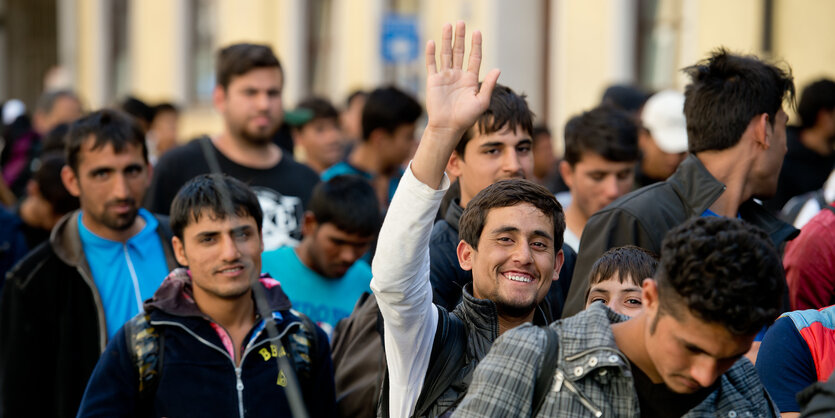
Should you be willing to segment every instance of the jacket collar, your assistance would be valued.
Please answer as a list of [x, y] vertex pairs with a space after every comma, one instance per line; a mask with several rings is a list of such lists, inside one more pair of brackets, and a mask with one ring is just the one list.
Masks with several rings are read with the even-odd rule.
[[[478, 299], [472, 295], [472, 281], [463, 286], [462, 300], [453, 312], [462, 319], [465, 323], [469, 324], [470, 331], [474, 331], [480, 336], [479, 340], [487, 341], [491, 344], [499, 336], [498, 315], [497, 307], [493, 301], [485, 299]], [[551, 311], [546, 308], [546, 302], [544, 301], [536, 307], [533, 320], [534, 325], [546, 325], [550, 322], [549, 317], [546, 313]]]
[[444, 220], [456, 231], [460, 230], [459, 229], [459, 221], [464, 209], [458, 203], [459, 199], [456, 198], [451, 200], [444, 216]]
[[[184, 268], [177, 268], [169, 274], [151, 299], [145, 301], [144, 306], [146, 311], [158, 310], [172, 315], [184, 317], [207, 317], [199, 309], [193, 297], [193, 287], [190, 272]], [[263, 291], [270, 311], [287, 311], [292, 307], [289, 299], [281, 288], [279, 282], [272, 278], [267, 274], [262, 274], [257, 284], [258, 289], [252, 291]], [[253, 296], [257, 313], [260, 312], [257, 298]]]
[[593, 303], [585, 310], [560, 322], [560, 336], [561, 364], [570, 379], [577, 380], [582, 378], [591, 371], [601, 367], [616, 366], [624, 370], [629, 370], [628, 359], [618, 348], [610, 325], [626, 321], [629, 317], [616, 313], [601, 303]]

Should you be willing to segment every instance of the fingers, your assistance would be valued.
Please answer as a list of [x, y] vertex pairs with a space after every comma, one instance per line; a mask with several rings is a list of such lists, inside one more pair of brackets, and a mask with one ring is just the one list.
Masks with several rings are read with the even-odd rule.
[[472, 35], [471, 46], [470, 54], [468, 63], [467, 70], [472, 73], [478, 78], [482, 57], [482, 36], [480, 31], [474, 31]]
[[429, 40], [426, 45], [425, 52], [425, 57], [427, 74], [436, 74], [437, 70], [435, 54], [435, 44], [433, 40]]
[[496, 69], [493, 69], [486, 75], [477, 94], [478, 98], [489, 103], [491, 96], [493, 90], [497, 83], [498, 78], [500, 74], [500, 70]]
[[465, 38], [466, 30], [464, 21], [458, 21], [455, 30], [455, 38], [452, 50], [452, 56], [453, 60], [452, 65], [452, 69], [461, 69], [463, 65], [465, 46]]
[[442, 31], [441, 50], [440, 54], [441, 66], [441, 71], [451, 68], [452, 64], [452, 26], [449, 24], [444, 24]]

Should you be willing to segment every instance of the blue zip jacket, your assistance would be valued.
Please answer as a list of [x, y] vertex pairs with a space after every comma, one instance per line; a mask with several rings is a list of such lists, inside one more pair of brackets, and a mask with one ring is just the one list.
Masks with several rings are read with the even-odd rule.
[[[151, 299], [145, 302], [145, 308], [150, 316], [150, 324], [160, 335], [164, 345], [162, 367], [154, 397], [150, 398], [152, 416], [183, 417], [290, 417], [291, 413], [285, 393], [286, 377], [278, 368], [275, 356], [286, 356], [280, 339], [299, 337], [303, 322], [290, 308], [290, 302], [276, 281], [263, 275], [258, 285], [264, 293], [275, 321], [278, 334], [272, 339], [264, 326], [265, 321], [259, 319], [244, 341], [240, 368], [236, 366], [218, 331], [220, 326], [199, 311], [192, 297], [191, 280], [186, 270], [179, 269], [172, 272]], [[122, 327], [110, 342], [92, 374], [78, 413], [78, 417], [133, 417], [142, 408], [138, 401], [139, 375]], [[300, 379], [305, 405], [310, 417], [336, 416], [332, 365], [326, 334], [316, 326], [317, 340], [315, 352], [311, 352], [310, 379]]]

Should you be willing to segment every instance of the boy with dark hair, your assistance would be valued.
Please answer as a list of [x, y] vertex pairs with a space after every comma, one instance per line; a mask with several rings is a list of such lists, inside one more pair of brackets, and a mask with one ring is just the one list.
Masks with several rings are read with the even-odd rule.
[[161, 156], [177, 145], [179, 116], [180, 111], [173, 103], [164, 102], [153, 107], [153, 112], [147, 136], [149, 144], [149, 153], [152, 164], [156, 164], [160, 156]]
[[793, 102], [794, 88], [790, 73], [751, 56], [735, 55], [721, 49], [712, 53], [708, 59], [686, 69], [693, 82], [686, 87], [684, 110], [687, 126], [689, 155], [673, 175], [666, 180], [632, 192], [593, 215], [586, 224], [576, 266], [563, 317], [568, 317], [583, 309], [591, 265], [609, 248], [625, 245], [634, 245], [658, 253], [664, 235], [670, 229], [692, 217], [709, 216], [738, 217], [767, 231], [775, 247], [796, 236], [797, 230], [780, 220], [753, 199], [773, 196], [776, 190], [778, 174], [786, 151], [785, 125], [788, 118], [782, 108], [783, 101]]
[[[110, 343], [90, 379], [78, 416], [244, 416], [289, 416], [295, 412], [287, 389], [288, 380], [297, 381], [309, 416], [332, 416], [334, 412], [333, 378], [329, 352], [324, 333], [303, 316], [292, 311], [290, 302], [277, 281], [261, 274], [261, 208], [255, 194], [239, 181], [223, 174], [200, 175], [182, 187], [172, 205], [171, 227], [175, 235], [172, 242], [177, 259], [185, 268], [173, 270], [145, 306], [145, 311], [128, 322]], [[287, 358], [291, 367], [280, 365], [279, 357]]]
[[[124, 323], [143, 309], [142, 301], [153, 295], [166, 273], [177, 265], [170, 248], [170, 234], [166, 219], [158, 218], [139, 206], [147, 189], [151, 174], [143, 132], [130, 117], [116, 110], [101, 110], [73, 122], [67, 135], [67, 163], [61, 171], [61, 178], [68, 191], [79, 198], [80, 210], [65, 215], [54, 228], [49, 241], [36, 248], [9, 273], [0, 306], [0, 416], [75, 416], [86, 382], [106, 344]], [[46, 391], [43, 385], [47, 381], [52, 383]]]
[[637, 141], [637, 127], [632, 117], [624, 111], [610, 106], [600, 106], [570, 119], [565, 126], [565, 154], [560, 166], [561, 177], [569, 188], [571, 196], [571, 203], [567, 205], [565, 241], [575, 251], [579, 250], [580, 238], [586, 223], [593, 214], [602, 209], [619, 197], [631, 191], [634, 183], [634, 167], [639, 158], [639, 151]]
[[322, 180], [327, 180], [338, 175], [349, 174], [358, 175], [365, 178], [372, 183], [382, 208], [387, 207], [392, 198], [403, 173], [402, 166], [412, 152], [414, 141], [415, 124], [422, 113], [421, 105], [411, 96], [393, 86], [377, 88], [368, 95], [362, 113], [362, 141], [356, 145], [344, 161], [337, 163], [322, 173]]
[[303, 225], [304, 238], [297, 248], [285, 247], [263, 253], [263, 270], [280, 279], [283, 288], [299, 310], [312, 318], [331, 336], [334, 328], [339, 320], [350, 315], [356, 301], [365, 291], [370, 291], [371, 269], [361, 258], [369, 249], [378, 232], [382, 219], [374, 191], [367, 181], [357, 176], [344, 175], [335, 177], [316, 186]]
[[[710, 217], [689, 220], [671, 230], [663, 241], [660, 263], [653, 279], [643, 280], [642, 287], [645, 309], [632, 318], [617, 314], [600, 304], [595, 304], [577, 315], [542, 328], [525, 324], [501, 336], [476, 370], [468, 395], [453, 416], [604, 416], [735, 416], [743, 411], [754, 416], [778, 417], [779, 413], [761, 384], [752, 364], [744, 357], [759, 329], [773, 321], [780, 311], [780, 296], [784, 289], [779, 258], [767, 235], [759, 229], [736, 219]], [[558, 349], [547, 351], [546, 340], [558, 341]], [[553, 374], [553, 379], [541, 380], [533, 376]], [[546, 371], [543, 365], [553, 356], [557, 357]], [[534, 393], [545, 393], [538, 405]]]
[[301, 238], [301, 222], [313, 187], [318, 181], [318, 175], [311, 169], [288, 156], [271, 140], [284, 119], [281, 95], [285, 81], [280, 62], [268, 45], [240, 43], [219, 50], [217, 64], [217, 84], [213, 92], [213, 104], [224, 120], [224, 131], [211, 138], [205, 136], [171, 150], [162, 156], [155, 167], [155, 173], [146, 206], [159, 213], [168, 213], [174, 197], [181, 186], [196, 175], [212, 172], [224, 172], [250, 185], [258, 198], [264, 213], [263, 235], [265, 248], [269, 250], [288, 245], [297, 245]]
[[310, 119], [301, 124], [293, 126], [292, 133], [296, 148], [296, 154], [301, 156], [298, 158], [315, 171], [321, 173], [340, 161], [344, 155], [345, 146], [339, 122], [339, 115], [337, 110], [328, 100], [318, 97], [313, 97], [301, 101], [297, 106], [296, 111], [309, 111]]
[[[460, 221], [462, 239], [455, 249], [461, 268], [472, 271], [473, 281], [465, 287], [465, 298], [451, 313], [433, 304], [430, 277], [429, 239], [433, 220], [449, 184], [444, 170], [461, 138], [487, 110], [499, 75], [497, 70], [490, 71], [479, 88], [478, 75], [481, 59], [481, 33], [474, 32], [467, 71], [463, 71], [465, 30], [463, 22], [458, 22], [453, 43], [452, 27], [445, 24], [440, 51], [440, 69], [436, 68], [434, 41], [427, 44], [427, 110], [429, 122], [412, 162], [403, 177], [383, 224], [372, 269], [374, 274], [371, 285], [384, 321], [384, 344], [388, 370], [388, 382], [383, 392], [382, 413], [391, 416], [439, 416], [452, 409], [467, 389], [471, 371], [486, 353], [497, 336], [525, 322], [547, 324], [549, 313], [540, 306], [562, 264], [561, 240], [564, 224], [561, 207], [551, 193], [542, 186], [520, 179], [503, 180], [486, 187], [470, 199]], [[443, 380], [431, 372], [444, 367]]]
[[657, 267], [658, 261], [654, 256], [645, 250], [635, 246], [624, 246], [608, 250], [592, 267], [589, 292], [586, 297], [586, 308], [596, 301], [600, 301], [612, 310], [623, 315], [634, 316], [643, 309], [641, 290], [643, 280], [654, 276]]

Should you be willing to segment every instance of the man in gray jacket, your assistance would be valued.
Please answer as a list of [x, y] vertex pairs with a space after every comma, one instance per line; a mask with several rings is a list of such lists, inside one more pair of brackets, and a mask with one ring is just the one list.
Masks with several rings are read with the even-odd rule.
[[564, 319], [584, 309], [590, 271], [594, 262], [608, 249], [625, 245], [635, 245], [658, 254], [664, 235], [673, 227], [692, 217], [711, 216], [738, 217], [765, 230], [778, 249], [783, 241], [796, 237], [797, 230], [778, 219], [753, 199], [773, 196], [776, 192], [778, 176], [786, 150], [786, 128], [787, 116], [782, 107], [783, 99], [793, 100], [794, 86], [790, 73], [753, 57], [735, 55], [719, 49], [705, 61], [686, 69], [693, 82], [686, 87], [684, 110], [687, 126], [689, 155], [670, 178], [625, 195], [591, 217], [583, 230], [574, 274], [563, 312]]
[[[467, 395], [455, 413], [454, 417], [550, 416], [573, 417], [603, 416], [644, 417], [679, 416], [695, 417], [710, 416], [734, 417], [738, 416], [777, 417], [779, 413], [761, 383], [752, 364], [744, 357], [760, 327], [773, 321], [780, 311], [780, 297], [784, 289], [781, 265], [775, 249], [763, 231], [739, 220], [719, 217], [705, 217], [690, 220], [670, 231], [663, 242], [660, 263], [653, 279], [644, 279], [642, 287], [644, 310], [632, 319], [615, 313], [598, 302], [576, 316], [551, 324], [550, 330], [529, 325], [520, 326], [502, 335], [476, 369]], [[545, 352], [547, 332], [557, 333], [559, 343], [556, 351]], [[534, 393], [546, 391], [537, 414]], [[557, 356], [555, 368], [543, 369], [546, 359]], [[554, 376], [536, 388], [537, 376]]]

